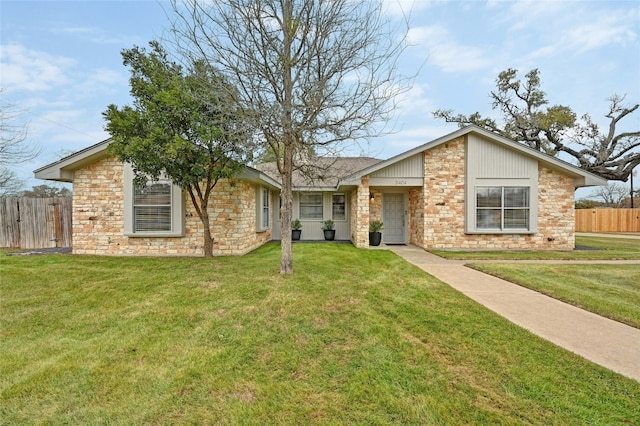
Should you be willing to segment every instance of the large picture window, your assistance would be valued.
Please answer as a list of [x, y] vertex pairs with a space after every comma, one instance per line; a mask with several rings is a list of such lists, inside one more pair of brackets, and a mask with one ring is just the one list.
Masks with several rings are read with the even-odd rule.
[[529, 230], [530, 226], [529, 220], [530, 214], [529, 187], [510, 187], [489, 186], [476, 188], [476, 228], [480, 230]]
[[323, 193], [301, 193], [300, 196], [299, 208], [300, 210], [300, 219], [305, 220], [323, 220]]

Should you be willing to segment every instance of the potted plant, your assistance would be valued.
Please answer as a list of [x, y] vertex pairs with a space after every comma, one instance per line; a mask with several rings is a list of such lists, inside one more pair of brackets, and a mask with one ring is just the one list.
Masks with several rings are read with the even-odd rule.
[[380, 231], [383, 229], [383, 221], [372, 221], [369, 226], [369, 244], [372, 246], [379, 246], [381, 242], [382, 234]]
[[301, 232], [302, 224], [299, 219], [295, 219], [292, 223], [292, 241], [296, 241], [300, 240], [301, 236]]
[[334, 230], [335, 225], [333, 220], [329, 219], [323, 222], [323, 227], [322, 227], [324, 235], [325, 240], [329, 241], [333, 241], [335, 238], [335, 228]]

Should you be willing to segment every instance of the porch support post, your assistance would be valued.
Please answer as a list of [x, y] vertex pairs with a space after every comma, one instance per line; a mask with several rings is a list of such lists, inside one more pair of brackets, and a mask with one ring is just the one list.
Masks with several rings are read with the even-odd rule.
[[369, 185], [369, 177], [367, 175], [361, 179], [361, 183], [357, 189], [356, 211], [355, 213], [357, 217], [356, 224], [355, 237], [353, 243], [357, 248], [364, 248], [368, 247], [369, 243], [368, 237], [370, 212], [369, 205], [369, 194], [370, 190]]

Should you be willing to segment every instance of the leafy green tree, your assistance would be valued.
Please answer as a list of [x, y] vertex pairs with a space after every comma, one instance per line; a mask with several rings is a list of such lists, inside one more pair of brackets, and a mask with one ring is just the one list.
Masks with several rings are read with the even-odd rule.
[[405, 46], [404, 39], [385, 19], [381, 0], [230, 0], [209, 2], [172, 0], [175, 17], [172, 26], [173, 41], [188, 54], [217, 64], [238, 90], [243, 107], [248, 113], [247, 118], [259, 130], [255, 137], [266, 157], [275, 161], [282, 181], [280, 216], [282, 236], [280, 270], [284, 274], [294, 272], [291, 240], [292, 202], [292, 177], [294, 169], [312, 177], [322, 172], [314, 161], [309, 161], [308, 154], [333, 155], [349, 143], [378, 135], [394, 110], [394, 97], [408, 88], [406, 80], [395, 72], [397, 61]]
[[517, 70], [509, 69], [500, 73], [496, 81], [496, 90], [491, 92], [492, 108], [500, 111], [502, 115], [502, 124], [477, 112], [470, 115], [456, 114], [451, 110], [441, 109], [434, 112], [434, 116], [463, 126], [474, 124], [543, 152], [554, 156], [564, 152], [572, 157], [582, 169], [599, 175], [606, 179], [626, 181], [634, 167], [640, 164], [640, 131], [618, 132], [616, 128], [622, 119], [638, 110], [640, 105], [625, 106], [623, 96], [613, 95], [609, 100], [609, 112], [604, 116], [610, 120], [608, 128], [603, 132], [587, 113], [579, 119], [570, 107], [561, 105], [548, 106], [546, 95], [541, 89], [540, 73], [537, 68], [526, 73], [524, 81], [518, 79]]
[[59, 187], [51, 186], [45, 184], [33, 186], [31, 190], [26, 190], [22, 192], [21, 196], [25, 197], [42, 198], [51, 198], [68, 197], [72, 196], [72, 192], [68, 188], [64, 187]]
[[603, 203], [599, 201], [586, 198], [581, 198], [581, 199], [575, 201], [575, 209], [591, 209], [601, 207]]
[[187, 67], [169, 59], [167, 52], [157, 41], [151, 41], [149, 50], [137, 47], [122, 51], [123, 63], [131, 69], [130, 83], [134, 106], [118, 107], [112, 103], [103, 114], [107, 123], [105, 127], [113, 139], [108, 149], [121, 160], [131, 164], [135, 174], [136, 184], [157, 180], [164, 176], [187, 192], [196, 212], [204, 227], [204, 257], [212, 257], [213, 240], [208, 209], [213, 188], [221, 179], [233, 177], [240, 169], [246, 158], [246, 149], [250, 131], [243, 122], [234, 90], [211, 65], [203, 61], [189, 61]]

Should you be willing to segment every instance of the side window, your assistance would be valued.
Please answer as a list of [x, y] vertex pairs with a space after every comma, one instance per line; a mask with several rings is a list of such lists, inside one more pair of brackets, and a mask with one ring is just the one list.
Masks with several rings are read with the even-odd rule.
[[346, 198], [345, 194], [332, 194], [332, 219], [335, 221], [341, 221], [346, 220]]
[[269, 189], [265, 187], [256, 187], [256, 232], [262, 232], [268, 230], [271, 226], [271, 201], [270, 197], [271, 193]]
[[134, 232], [156, 232], [171, 231], [172, 222], [171, 217], [172, 213], [171, 186], [170, 182], [148, 182], [144, 185], [134, 185], [133, 214], [134, 218], [133, 222]]
[[300, 193], [300, 199], [299, 204], [300, 214], [299, 216], [301, 220], [323, 220], [323, 193]]
[[123, 170], [124, 210], [123, 214], [124, 234], [131, 237], [179, 237], [184, 235], [184, 208], [181, 188], [167, 180], [149, 181], [142, 185], [135, 185], [133, 170], [129, 164], [124, 164]]

